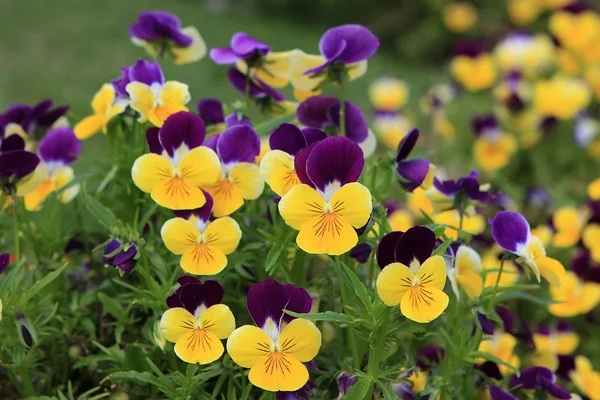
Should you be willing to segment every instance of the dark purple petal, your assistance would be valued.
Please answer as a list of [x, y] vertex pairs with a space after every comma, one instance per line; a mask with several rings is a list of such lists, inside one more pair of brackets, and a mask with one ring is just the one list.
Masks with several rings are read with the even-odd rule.
[[321, 129], [332, 124], [329, 118], [328, 113], [329, 108], [335, 104], [339, 104], [339, 100], [337, 98], [330, 96], [313, 96], [304, 100], [297, 108], [297, 117], [299, 122], [306, 126]]
[[208, 308], [215, 304], [219, 304], [223, 300], [224, 291], [221, 285], [216, 281], [212, 280], [208, 280], [201, 284], [192, 284], [192, 283], [184, 285], [180, 293], [180, 300], [183, 305], [190, 313], [194, 314], [197, 308], [201, 306]]
[[23, 150], [15, 150], [6, 152], [0, 153], [0, 176], [13, 176], [18, 179], [23, 178], [33, 172], [39, 163], [39, 159], [36, 154]]
[[351, 250], [349, 254], [352, 257], [359, 263], [363, 264], [367, 262], [371, 254], [372, 249], [370, 245], [366, 243], [360, 243], [352, 249]]
[[45, 130], [52, 126], [58, 119], [66, 114], [69, 110], [69, 106], [58, 106], [53, 109], [39, 116], [35, 122], [36, 128]]
[[496, 118], [493, 114], [486, 114], [482, 115], [479, 115], [472, 118], [471, 122], [471, 126], [476, 136], [480, 136], [484, 134], [489, 133], [496, 132], [499, 128], [498, 122]]
[[[291, 284], [283, 285], [289, 294], [289, 301], [285, 309], [296, 313], [300, 313], [305, 314], [310, 312], [312, 305], [312, 299], [308, 292], [304, 289]], [[283, 320], [287, 322], [291, 322], [296, 317], [286, 314], [283, 315]]]
[[396, 162], [398, 163], [405, 160], [409, 155], [412, 151], [418, 140], [420, 135], [419, 129], [412, 129], [401, 142], [398, 147], [398, 150], [396, 158]]
[[210, 194], [202, 190], [206, 200], [205, 204], [201, 207], [193, 210], [172, 210], [177, 217], [189, 220], [192, 215], [204, 222], [207, 222], [210, 218], [213, 209], [214, 201]]
[[236, 125], [229, 128], [220, 134], [217, 144], [217, 152], [222, 162], [227, 165], [243, 162], [247, 162], [252, 163], [260, 153], [260, 138], [250, 126], [244, 125]]
[[263, 81], [255, 77], [256, 84], [259, 88], [263, 94], [263, 95], [259, 97], [267, 97], [272, 98], [275, 102], [280, 102], [286, 99], [285, 94], [281, 92], [267, 84]]
[[378, 265], [381, 269], [390, 264], [396, 262], [396, 247], [398, 243], [404, 232], [397, 231], [399, 232], [391, 232], [383, 236], [379, 242], [376, 251], [376, 258]]
[[213, 62], [219, 65], [223, 65], [232, 64], [238, 61], [242, 60], [242, 58], [236, 54], [231, 48], [227, 47], [223, 47], [219, 48], [214, 48], [210, 50], [209, 55]]
[[269, 141], [270, 150], [281, 150], [291, 155], [295, 155], [299, 151], [307, 146], [307, 142], [303, 133], [299, 128], [292, 124], [288, 123], [283, 123], [270, 134]]
[[155, 83], [163, 84], [165, 81], [163, 73], [157, 61], [155, 60], [151, 63], [143, 59], [139, 59], [133, 66], [129, 68], [129, 78], [130, 82], [140, 82], [150, 86]]
[[131, 245], [127, 250], [123, 250], [116, 255], [113, 260], [113, 264], [117, 266], [118, 266], [134, 258], [137, 253], [137, 246], [135, 245]]
[[130, 36], [150, 42], [154, 42], [160, 39], [170, 40], [176, 45], [182, 47], [189, 47], [193, 42], [192, 38], [186, 35], [181, 32], [181, 21], [174, 15], [164, 11], [150, 11], [141, 13], [137, 22], [131, 25], [129, 31]]
[[436, 176], [434, 179], [434, 185], [437, 190], [443, 194], [449, 197], [453, 197], [460, 189], [458, 186], [456, 181], [452, 180], [448, 180], [440, 181]]
[[355, 385], [357, 381], [357, 376], [346, 372], [342, 372], [337, 376], [336, 381], [338, 386], [339, 394], [338, 398], [343, 398], [348, 393], [349, 389]]
[[162, 154], [163, 150], [159, 137], [159, 133], [160, 129], [156, 127], [149, 127], [146, 132], [146, 141], [150, 152], [157, 154]]
[[489, 391], [491, 399], [492, 400], [518, 400], [516, 397], [496, 386], [493, 385], [489, 387]]
[[2, 274], [6, 269], [10, 261], [10, 254], [6, 253], [2, 253], [1, 255], [0, 253], [0, 274]]
[[132, 270], [135, 266], [137, 262], [137, 260], [133, 258], [126, 261], [124, 262], [116, 265], [116, 267], [125, 272], [128, 272]]
[[1, 140], [0, 152], [4, 152], [20, 150], [25, 150], [25, 142], [23, 138], [17, 134], [13, 134]]
[[497, 364], [493, 362], [489, 361], [487, 361], [482, 364], [476, 367], [484, 374], [488, 377], [493, 379], [500, 380], [502, 379], [502, 374], [501, 374]]
[[570, 379], [570, 372], [575, 370], [575, 357], [572, 355], [558, 355], [558, 366], [555, 372], [561, 378], [566, 380]]
[[30, 348], [33, 344], [33, 338], [29, 330], [25, 324], [21, 322], [20, 333], [21, 331], [21, 336], [25, 345]]
[[202, 285], [202, 282], [197, 278], [193, 276], [189, 275], [184, 275], [177, 279], [180, 286], [172, 295], [167, 298], [167, 304], [169, 308], [173, 308], [178, 307], [185, 308], [184, 304], [181, 301], [180, 297], [184, 286], [189, 284]]
[[314, 187], [313, 183], [310, 179], [307, 172], [307, 162], [310, 155], [313, 150], [318, 142], [314, 143], [306, 148], [300, 150], [296, 155], [294, 159], [294, 167], [297, 175], [300, 181], [304, 184]]
[[225, 117], [225, 123], [227, 127], [231, 127], [237, 125], [246, 125], [252, 127], [252, 124], [250, 120], [244, 115], [240, 112], [235, 112]]
[[410, 266], [411, 262], [416, 259], [422, 264], [431, 256], [436, 242], [435, 234], [430, 229], [423, 226], [416, 226], [407, 230], [400, 238], [397, 243], [395, 250], [395, 258], [396, 262], [400, 262], [406, 266]]
[[[368, 137], [368, 127], [367, 122], [362, 112], [359, 107], [348, 101], [345, 101], [345, 136], [349, 139], [356, 143], [361, 143]], [[340, 129], [340, 103], [338, 102], [330, 106], [328, 113], [328, 117], [331, 123]]]
[[486, 315], [481, 313], [478, 310], [477, 315], [477, 316], [480, 326], [481, 324], [482, 331], [484, 334], [491, 335], [494, 333], [494, 327], [492, 323], [487, 317]]
[[396, 211], [402, 208], [398, 203], [392, 200], [388, 200], [381, 203], [386, 209], [387, 215], [388, 217], [394, 213]]
[[379, 47], [379, 40], [370, 30], [365, 27], [360, 25], [348, 24], [329, 29], [322, 37], [319, 44], [319, 48], [322, 55], [328, 60], [340, 61], [346, 64], [354, 63], [365, 60], [373, 56]]
[[545, 376], [540, 376], [539, 379], [541, 385], [552, 398], [564, 400], [568, 400], [571, 399], [571, 394], [566, 390], [554, 384], [554, 379], [551, 379]]
[[231, 40], [230, 45], [233, 52], [237, 55], [244, 59], [246, 59], [252, 56], [256, 53], [260, 53], [265, 54], [270, 51], [270, 47], [264, 43], [250, 36], [244, 32], [239, 32], [234, 34]]
[[27, 122], [32, 111], [32, 107], [28, 105], [22, 104], [13, 104], [2, 114], [0, 116], [0, 126], [3, 130], [9, 123], [15, 123], [21, 126], [29, 134], [27, 127], [25, 126]]
[[306, 162], [306, 169], [308, 176], [315, 186], [322, 191], [325, 191], [326, 187], [334, 182], [338, 182], [341, 185], [351, 182], [357, 181], [361, 174], [364, 166], [364, 159], [363, 152], [357, 144], [344, 137], [330, 137], [315, 144]]
[[589, 6], [583, 2], [577, 1], [575, 1], [562, 7], [561, 10], [575, 15], [580, 14], [586, 11], [591, 10], [590, 6]]
[[201, 145], [211, 148], [216, 154], [217, 150], [217, 144], [220, 137], [220, 134], [215, 134], [217, 135], [212, 136], [205, 140], [203, 144]]
[[517, 388], [533, 390], [537, 389], [539, 386], [539, 379], [542, 377], [552, 380], [553, 378], [553, 373], [549, 369], [542, 367], [530, 367], [530, 368], [521, 369], [519, 377], [515, 374], [510, 377], [509, 384], [510, 387]]
[[121, 98], [129, 98], [129, 95], [126, 90], [126, 86], [130, 83], [129, 71], [130, 67], [122, 67], [121, 70], [122, 76], [117, 79], [111, 80], [111, 83], [115, 91], [117, 96]]
[[397, 173], [404, 179], [399, 182], [406, 190], [411, 192], [421, 185], [427, 176], [430, 168], [430, 161], [423, 159], [415, 159], [413, 160], [403, 161], [397, 164], [396, 169]]
[[38, 148], [38, 153], [41, 159], [45, 162], [58, 162], [66, 165], [75, 161], [81, 152], [81, 142], [70, 127], [59, 127], [48, 133], [41, 141]]
[[206, 128], [203, 121], [196, 115], [186, 111], [182, 111], [171, 115], [165, 121], [159, 132], [159, 139], [162, 146], [167, 153], [172, 157], [177, 150], [184, 144], [188, 149], [192, 149], [201, 145], [205, 138], [206, 132]]
[[436, 345], [430, 345], [421, 348], [417, 352], [415, 359], [417, 367], [423, 370], [427, 370], [431, 367], [440, 363], [443, 358], [445, 353], [445, 349], [440, 346]]
[[109, 265], [113, 265], [113, 261], [116, 255], [117, 254], [112, 254], [121, 247], [121, 244], [119, 240], [111, 240], [106, 246], [103, 255], [103, 263]]
[[217, 99], [211, 98], [205, 98], [199, 100], [197, 104], [197, 110], [199, 115], [202, 119], [206, 126], [225, 122], [225, 119], [222, 102]]
[[455, 56], [464, 56], [472, 58], [476, 58], [481, 54], [485, 52], [485, 48], [481, 42], [470, 40], [463, 40], [455, 47], [454, 52]]
[[256, 325], [262, 329], [265, 327], [265, 324], [269, 318], [278, 326], [281, 322], [283, 315], [283, 311], [287, 306], [290, 300], [290, 294], [285, 287], [273, 279], [267, 279], [251, 286], [248, 292], [247, 299], [247, 307], [250, 314]]
[[398, 399], [403, 400], [418, 400], [417, 396], [413, 391], [411, 386], [405, 382], [401, 382], [392, 385], [392, 390], [398, 395]]
[[567, 320], [561, 320], [557, 322], [556, 328], [557, 332], [564, 333], [570, 333], [575, 331], [571, 322]]
[[317, 128], [308, 127], [303, 129], [302, 130], [302, 134], [304, 135], [307, 145], [310, 145], [319, 141], [323, 140], [327, 138], [327, 134], [323, 131], [322, 130]]
[[495, 217], [490, 222], [493, 238], [500, 247], [510, 252], [515, 253], [520, 246], [526, 244], [529, 238], [530, 232], [529, 224], [522, 215], [516, 212], [510, 211], [502, 211], [497, 213]]
[[267, 96], [262, 89], [251, 79], [247, 79], [246, 75], [241, 72], [234, 67], [231, 67], [228, 71], [227, 77], [230, 82], [234, 87], [237, 90], [244, 95], [248, 95], [253, 98], [259, 98]]

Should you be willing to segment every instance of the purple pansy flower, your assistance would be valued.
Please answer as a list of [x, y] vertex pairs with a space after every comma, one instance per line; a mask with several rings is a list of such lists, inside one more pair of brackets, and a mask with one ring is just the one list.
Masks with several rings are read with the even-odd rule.
[[372, 251], [372, 249], [370, 245], [366, 243], [360, 243], [351, 250], [349, 254], [353, 258], [359, 263], [363, 264], [367, 262], [368, 261]]
[[357, 379], [356, 375], [351, 374], [347, 372], [342, 372], [337, 376], [336, 381], [338, 386], [339, 392], [338, 398], [341, 400], [356, 383]]
[[490, 194], [488, 191], [483, 189], [478, 180], [479, 172], [473, 169], [467, 176], [459, 178], [458, 180], [444, 180], [442, 181], [437, 178], [434, 178], [434, 185], [437, 190], [448, 197], [453, 198], [460, 194], [464, 194], [469, 199], [474, 201], [485, 202], [494, 201], [495, 196]]
[[598, 263], [593, 260], [589, 251], [585, 249], [580, 249], [573, 257], [571, 263], [571, 269], [584, 281], [591, 282], [600, 283], [600, 263]]
[[519, 376], [515, 375], [511, 376], [509, 384], [512, 388], [516, 388], [530, 390], [542, 390], [554, 398], [567, 400], [572, 398], [571, 397], [570, 393], [555, 384], [556, 378], [552, 371], [546, 368], [537, 366], [535, 367], [526, 368], [521, 371]]
[[111, 83], [115, 91], [118, 98], [126, 99], [130, 97], [126, 89], [128, 84], [135, 81], [143, 83], [149, 86], [163, 85], [165, 81], [164, 75], [160, 66], [156, 60], [150, 62], [139, 58], [138, 61], [132, 66], [121, 68], [122, 77], [112, 80]]
[[427, 185], [426, 179], [432, 170], [432, 166], [428, 160], [424, 159], [413, 159], [407, 160], [408, 157], [416, 144], [420, 134], [418, 129], [414, 129], [400, 142], [396, 158], [396, 171], [403, 180], [399, 182], [406, 190], [411, 192], [421, 185]]
[[[328, 128], [340, 129], [340, 100], [331, 96], [312, 96], [303, 101], [298, 107], [297, 112], [298, 121], [302, 124], [307, 126], [324, 130]], [[359, 107], [348, 101], [345, 101], [345, 136], [354, 142], [360, 144], [366, 141], [369, 134], [368, 126], [365, 118]]]
[[181, 23], [178, 17], [173, 14], [163, 11], [147, 11], [140, 14], [137, 21], [130, 26], [129, 33], [132, 38], [152, 43], [162, 40], [172, 41], [176, 46], [183, 47], [187, 47], [192, 45], [193, 39], [181, 32]]
[[198, 278], [187, 275], [178, 278], [179, 288], [171, 295], [167, 299], [167, 304], [169, 308], [175, 308], [179, 307], [184, 308], [192, 314], [195, 315], [197, 311], [203, 311], [216, 304], [220, 304], [224, 295], [224, 291], [222, 287], [217, 281], [211, 280], [206, 280], [203, 284]]
[[307, 128], [301, 129], [294, 125], [289, 123], [283, 123], [270, 134], [269, 141], [269, 146], [271, 150], [279, 150], [293, 156], [314, 143], [318, 142], [327, 138], [327, 134], [319, 129], [313, 128]]
[[2, 274], [6, 269], [10, 261], [10, 255], [7, 253], [1, 253], [0, 256], [0, 274]]
[[462, 56], [470, 58], [476, 58], [480, 55], [486, 52], [485, 47], [481, 42], [472, 40], [463, 40], [458, 43], [454, 49], [454, 56]]
[[392, 232], [385, 235], [380, 241], [376, 250], [376, 257], [379, 267], [383, 269], [386, 266], [392, 263], [397, 262], [409, 267], [415, 259], [421, 264], [430, 258], [436, 244], [435, 234], [429, 229], [423, 226], [416, 226], [409, 229], [405, 232]]
[[498, 122], [496, 118], [493, 114], [484, 114], [482, 115], [478, 115], [472, 118], [471, 122], [471, 126], [474, 133], [477, 137], [484, 135], [492, 135], [500, 133], [500, 128]]
[[516, 397], [497, 386], [493, 385], [492, 385], [488, 388], [491, 400], [518, 400]]
[[206, 126], [208, 126], [223, 123], [225, 122], [225, 117], [222, 103], [218, 99], [212, 98], [203, 98], [198, 101], [197, 106], [198, 115], [201, 117]]
[[137, 254], [138, 252], [137, 245], [133, 242], [123, 245], [120, 240], [116, 239], [108, 243], [105, 248], [103, 256], [103, 263], [107, 266], [112, 266], [118, 268], [121, 275], [132, 270], [137, 262]]
[[68, 106], [59, 106], [53, 107], [53, 101], [46, 99], [34, 106], [22, 104], [16, 104], [11, 106], [2, 114], [0, 114], [0, 137], [7, 139], [11, 135], [17, 133], [32, 136], [39, 139], [45, 135], [46, 131], [52, 127], [58, 120], [66, 114], [69, 108]]
[[248, 77], [244, 74], [232, 66], [228, 71], [228, 79], [235, 89], [241, 93], [250, 97], [258, 100], [271, 99], [277, 102], [283, 101], [286, 98], [284, 94], [270, 86], [258, 78], [254, 77]]
[[315, 68], [307, 70], [304, 74], [309, 75], [318, 74], [324, 71], [330, 66], [339, 64], [346, 65], [354, 64], [368, 59], [373, 56], [379, 47], [379, 39], [367, 28], [361, 25], [349, 24], [328, 29], [321, 38], [319, 45], [320, 54], [326, 59], [325, 63]]
[[234, 34], [230, 42], [230, 47], [215, 48], [210, 50], [210, 58], [217, 64], [232, 64], [239, 61], [251, 61], [256, 57], [262, 57], [270, 51], [270, 47], [264, 43], [254, 38], [243, 32], [239, 32]]

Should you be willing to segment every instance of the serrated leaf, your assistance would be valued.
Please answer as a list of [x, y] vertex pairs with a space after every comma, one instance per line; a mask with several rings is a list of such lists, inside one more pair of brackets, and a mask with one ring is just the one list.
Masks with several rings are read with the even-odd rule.
[[61, 275], [67, 265], [64, 265], [49, 273], [41, 279], [37, 281], [27, 290], [26, 290], [21, 299], [22, 305], [27, 303], [44, 288]]
[[373, 381], [372, 376], [364, 376], [359, 378], [357, 382], [350, 389], [344, 397], [344, 400], [362, 400], [367, 399], [368, 392], [371, 388]]
[[308, 313], [304, 314], [300, 313], [296, 313], [289, 310], [284, 310], [285, 313], [297, 318], [301, 318], [313, 321], [325, 321], [346, 323], [350, 323], [355, 320], [350, 316], [345, 314], [328, 311], [320, 313]]

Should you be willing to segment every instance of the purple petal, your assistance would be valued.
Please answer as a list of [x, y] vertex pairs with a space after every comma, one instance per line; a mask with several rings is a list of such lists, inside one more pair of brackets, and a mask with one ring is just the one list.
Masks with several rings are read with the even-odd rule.
[[177, 289], [172, 295], [168, 296], [167, 300], [167, 304], [169, 308], [173, 308], [178, 307], [185, 308], [183, 303], [182, 303], [180, 298], [182, 290], [183, 290], [183, 286], [190, 284], [194, 284], [201, 285], [202, 283], [199, 279], [193, 276], [189, 275], [184, 275], [177, 279], [180, 286]]
[[20, 179], [28, 175], [33, 172], [39, 163], [39, 157], [33, 153], [23, 150], [15, 150], [2, 153], [0, 153], [0, 176], [13, 176], [17, 179]]
[[212, 280], [208, 280], [201, 284], [187, 284], [182, 287], [180, 296], [180, 300], [183, 305], [190, 313], [194, 314], [196, 310], [199, 306], [203, 306], [207, 309], [213, 305], [221, 303], [224, 293], [222, 286], [216, 281]]
[[[345, 136], [349, 139], [356, 143], [361, 143], [368, 137], [368, 127], [367, 122], [362, 112], [359, 107], [348, 101], [345, 101]], [[331, 106], [328, 111], [328, 117], [331, 123], [340, 129], [340, 103], [338, 102]]]
[[246, 125], [252, 127], [252, 124], [250, 120], [244, 115], [240, 112], [235, 112], [225, 117], [225, 121], [224, 121], [228, 128], [237, 125]]
[[502, 378], [502, 374], [501, 374], [497, 364], [493, 362], [489, 361], [487, 361], [477, 367], [480, 371], [488, 377], [499, 380], [503, 379]]
[[399, 145], [396, 160], [398, 163], [406, 159], [409, 155], [413, 149], [419, 139], [420, 133], [418, 129], [412, 129], [407, 135], [401, 142]]
[[451, 197], [455, 195], [459, 190], [459, 188], [456, 181], [452, 180], [448, 180], [440, 181], [437, 177], [435, 178], [434, 179], [434, 185], [437, 190], [443, 194], [449, 197]]
[[225, 122], [225, 118], [222, 103], [218, 99], [210, 98], [205, 98], [199, 100], [197, 104], [197, 110], [199, 115], [202, 119], [206, 126]]
[[545, 389], [547, 393], [556, 399], [568, 400], [572, 398], [570, 392], [554, 384], [553, 379], [550, 379], [545, 376], [540, 376], [539, 378], [541, 386]]
[[292, 124], [288, 123], [283, 123], [270, 134], [269, 141], [269, 145], [272, 150], [281, 150], [291, 155], [295, 155], [299, 151], [307, 146], [307, 142], [303, 133], [299, 128]]
[[33, 339], [31, 334], [29, 330], [25, 324], [21, 324], [21, 330], [20, 328], [21, 334], [22, 339], [23, 337], [23, 341], [27, 347], [31, 347], [33, 344]]
[[183, 275], [177, 279], [177, 282], [182, 286], [186, 285], [187, 284], [199, 284], [203, 283], [200, 280], [200, 279], [190, 275]]
[[471, 40], [463, 40], [455, 47], [454, 52], [455, 56], [464, 56], [472, 58], [475, 58], [481, 54], [485, 52], [485, 48], [482, 43], [477, 41]]
[[159, 133], [160, 129], [156, 127], [149, 127], [146, 132], [146, 141], [150, 152], [161, 155], [164, 150], [160, 142]]
[[223, 65], [232, 64], [243, 59], [240, 56], [236, 55], [232, 49], [228, 47], [223, 47], [221, 48], [215, 48], [210, 50], [209, 55], [213, 62], [219, 65]]
[[263, 94], [261, 97], [268, 97], [272, 99], [277, 102], [285, 101], [286, 97], [285, 94], [279, 91], [258, 78], [255, 78], [256, 84], [259, 88]]
[[360, 243], [352, 249], [351, 250], [349, 254], [353, 258], [359, 263], [363, 264], [367, 262], [371, 254], [372, 249], [370, 245], [366, 243]]
[[319, 141], [323, 140], [327, 138], [327, 134], [323, 131], [317, 128], [308, 127], [303, 129], [302, 130], [302, 134], [304, 135], [307, 145], [310, 145]]
[[[290, 296], [288, 304], [285, 308], [290, 311], [297, 313], [305, 314], [310, 312], [312, 305], [312, 299], [308, 292], [304, 289], [291, 284], [284, 285]], [[284, 313], [283, 320], [289, 323], [296, 318]]]
[[391, 232], [383, 236], [379, 242], [376, 251], [376, 258], [378, 265], [381, 269], [390, 264], [396, 262], [396, 247], [398, 242], [404, 233], [404, 232], [396, 231], [398, 232]]
[[28, 105], [22, 104], [12, 104], [0, 117], [0, 126], [3, 128], [10, 123], [15, 123], [22, 126], [25, 131], [28, 132], [27, 126], [24, 126], [28, 119], [32, 111], [32, 107]]
[[423, 226], [416, 226], [407, 230], [400, 238], [397, 243], [395, 250], [395, 260], [407, 266], [415, 259], [419, 261], [422, 264], [431, 256], [436, 242], [435, 234], [430, 229]]
[[122, 250], [121, 252], [117, 253], [113, 260], [113, 264], [117, 266], [118, 266], [126, 262], [131, 260], [137, 253], [137, 248], [135, 245], [131, 245], [128, 250]]
[[247, 162], [252, 163], [260, 153], [260, 138], [252, 128], [246, 125], [236, 125], [229, 128], [220, 134], [217, 144], [217, 152], [222, 162], [227, 165], [243, 162]]
[[482, 115], [479, 115], [472, 118], [471, 122], [471, 126], [476, 136], [480, 136], [484, 134], [494, 132], [498, 130], [499, 128], [498, 122], [496, 118], [493, 114], [486, 114]]
[[143, 59], [139, 59], [133, 66], [129, 68], [129, 78], [130, 82], [140, 82], [150, 86], [155, 83], [163, 84], [165, 81], [163, 73], [157, 61], [155, 60], [151, 63]]
[[38, 148], [38, 153], [41, 159], [45, 162], [59, 162], [66, 165], [75, 161], [80, 154], [82, 145], [70, 127], [59, 127], [48, 133], [41, 141]]
[[46, 111], [40, 115], [37, 116], [34, 122], [36, 128], [40, 129], [45, 130], [51, 127], [58, 119], [66, 114], [69, 110], [69, 106], [58, 106], [54, 108]]
[[575, 357], [572, 355], [558, 355], [558, 367], [555, 372], [559, 376], [563, 379], [567, 380], [570, 379], [570, 372], [576, 369], [575, 364]]
[[337, 136], [328, 138], [315, 144], [306, 162], [306, 169], [308, 176], [318, 189], [324, 192], [326, 187], [334, 182], [338, 182], [341, 185], [351, 182], [357, 181], [361, 174], [364, 166], [364, 159], [363, 152], [357, 144], [346, 138]]
[[[333, 59], [327, 61], [323, 64], [314, 68], [306, 70], [306, 71], [302, 74], [307, 76], [320, 74], [321, 73], [326, 70], [330, 65], [334, 63], [335, 59]], [[339, 54], [343, 51], [345, 47], [345, 43], [342, 43], [343, 47], [340, 47]]]
[[176, 46], [186, 47], [190, 46], [193, 42], [192, 38], [186, 35], [181, 32], [181, 22], [176, 16], [170, 13], [162, 11], [151, 11], [140, 14], [138, 21], [131, 26], [129, 31], [131, 36], [144, 40], [152, 42], [161, 39], [172, 40]]
[[213, 209], [214, 201], [212, 197], [208, 193], [203, 190], [203, 193], [206, 199], [205, 203], [202, 207], [192, 210], [173, 210], [176, 217], [182, 218], [188, 220], [192, 217], [192, 215], [204, 222], [207, 222], [210, 218]]
[[0, 139], [1, 144], [0, 148], [0, 152], [5, 152], [19, 150], [25, 150], [25, 142], [23, 138], [16, 134], [14, 134], [7, 137], [2, 140]]
[[6, 253], [2, 253], [1, 255], [0, 253], [0, 274], [2, 274], [6, 269], [10, 261], [10, 254]]
[[396, 168], [397, 172], [404, 181], [400, 181], [400, 184], [408, 191], [412, 192], [423, 183], [429, 171], [430, 165], [430, 161], [423, 159], [415, 159], [413, 160], [405, 161], [398, 163]]
[[267, 279], [251, 286], [247, 295], [247, 308], [252, 318], [257, 326], [263, 329], [268, 318], [272, 319], [279, 326], [283, 316], [283, 311], [287, 306], [290, 300], [290, 294], [285, 287], [273, 279]]
[[574, 328], [571, 322], [566, 320], [559, 320], [556, 326], [556, 330], [559, 332], [563, 333], [567, 333], [574, 332]]
[[111, 80], [111, 83], [118, 97], [125, 98], [129, 98], [129, 94], [126, 90], [126, 86], [130, 83], [129, 72], [129, 67], [121, 68], [122, 77], [118, 79]]
[[251, 79], [249, 79], [242, 73], [234, 67], [231, 67], [228, 71], [228, 79], [233, 86], [237, 90], [244, 95], [248, 95], [253, 98], [260, 98], [265, 96], [264, 91]]
[[104, 251], [103, 256], [103, 263], [108, 265], [112, 265], [115, 255], [109, 256], [122, 246], [119, 240], [113, 240], [107, 244]]
[[542, 367], [529, 367], [521, 370], [519, 377], [516, 374], [511, 376], [509, 382], [509, 386], [514, 388], [518, 387], [519, 388], [532, 390], [537, 389], [538, 385], [538, 381], [540, 377], [546, 377], [552, 380], [553, 374], [549, 369]]
[[206, 128], [203, 121], [196, 115], [189, 112], [182, 111], [171, 115], [165, 121], [159, 132], [159, 139], [162, 146], [167, 153], [172, 157], [177, 150], [184, 144], [188, 149], [192, 149], [201, 145], [205, 138], [206, 132]]
[[490, 320], [488, 319], [486, 315], [481, 313], [478, 310], [477, 315], [477, 317], [482, 329], [483, 333], [487, 334], [488, 335], [492, 335], [494, 332], [494, 327]]
[[501, 319], [503, 323], [504, 331], [510, 333], [515, 332], [515, 327], [516, 323], [514, 314], [506, 307], [497, 307], [496, 312]]
[[435, 365], [439, 364], [442, 360], [445, 354], [445, 349], [440, 346], [436, 345], [430, 345], [423, 347], [418, 350], [415, 358], [416, 364], [421, 370], [426, 370]]
[[346, 372], [342, 372], [337, 376], [336, 381], [338, 386], [339, 394], [338, 398], [342, 398], [346, 395], [350, 388], [356, 384], [357, 380], [357, 376]]
[[264, 43], [250, 36], [244, 32], [238, 32], [232, 36], [230, 45], [234, 53], [244, 59], [246, 59], [254, 55], [255, 52], [259, 52], [265, 54], [270, 51], [270, 47]]
[[347, 64], [354, 63], [365, 60], [373, 56], [379, 47], [379, 40], [371, 31], [363, 26], [350, 24], [336, 27], [328, 30], [321, 38], [319, 46], [321, 54], [328, 60], [338, 60]]
[[304, 125], [310, 127], [321, 129], [331, 124], [328, 114], [328, 111], [331, 106], [340, 102], [337, 98], [330, 96], [313, 96], [304, 100], [297, 108], [297, 117], [299, 122]]
[[492, 400], [518, 400], [516, 397], [496, 386], [493, 385], [489, 387], [489, 391], [491, 399]]
[[318, 142], [300, 150], [295, 156], [294, 161], [294, 168], [299, 179], [302, 183], [310, 186], [314, 187], [313, 183], [310, 179], [307, 172], [307, 162], [310, 155]]
[[203, 144], [201, 145], [211, 148], [216, 154], [217, 150], [217, 144], [220, 137], [220, 134], [215, 134], [217, 135], [212, 136], [205, 140]]
[[510, 211], [502, 211], [497, 213], [495, 217], [490, 222], [493, 238], [500, 247], [510, 252], [515, 253], [520, 245], [524, 245], [527, 242], [530, 235], [530, 228], [528, 223], [523, 216], [516, 212]]

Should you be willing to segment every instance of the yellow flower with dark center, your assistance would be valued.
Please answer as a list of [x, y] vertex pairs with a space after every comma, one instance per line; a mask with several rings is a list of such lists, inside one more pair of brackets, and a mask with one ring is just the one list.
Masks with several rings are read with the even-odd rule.
[[115, 90], [111, 84], [104, 84], [100, 90], [95, 94], [91, 104], [94, 114], [83, 119], [75, 126], [74, 131], [78, 139], [83, 140], [88, 138], [100, 131], [106, 134], [109, 121], [124, 111], [128, 104], [128, 100], [124, 99], [117, 99]]
[[459, 54], [453, 58], [450, 65], [450, 69], [453, 76], [460, 84], [468, 90], [475, 92], [490, 88], [496, 80], [497, 74], [495, 63], [491, 54], [478, 50], [475, 52], [464, 54]]
[[[481, 352], [488, 353], [498, 358], [508, 364], [516, 368], [520, 367], [520, 359], [514, 352], [517, 342], [516, 338], [510, 334], [500, 331], [495, 331], [494, 334], [485, 338], [481, 342], [478, 349]], [[513, 371], [514, 370], [503, 364], [498, 364], [499, 371], [504, 375]], [[486, 359], [480, 359], [480, 362], [484, 362]]]
[[549, 30], [565, 48], [581, 49], [595, 41], [600, 33], [600, 19], [597, 13], [592, 10], [588, 10], [580, 13], [572, 13], [564, 11], [559, 11], [551, 15], [549, 22]]

